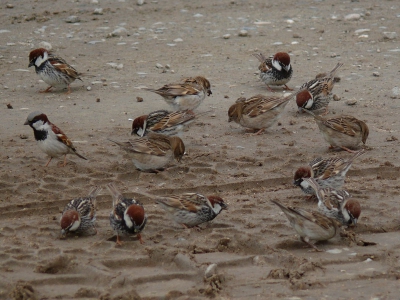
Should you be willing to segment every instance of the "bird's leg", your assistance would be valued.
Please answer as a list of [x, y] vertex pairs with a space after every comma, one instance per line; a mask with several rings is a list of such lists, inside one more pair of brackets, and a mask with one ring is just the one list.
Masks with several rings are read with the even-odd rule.
[[71, 89], [69, 84], [67, 87], [68, 91], [67, 90], [66, 95], [67, 95], [71, 93]]
[[323, 252], [323, 251], [319, 249], [319, 248], [314, 245], [316, 244], [311, 243], [307, 237], [305, 238], [301, 237], [301, 240], [313, 248], [313, 251], [319, 252]]
[[266, 84], [267, 88], [270, 92], [275, 92], [270, 86]]
[[42, 90], [38, 92], [41, 93], [47, 93], [51, 91], [49, 90], [53, 87], [51, 86], [49, 86], [46, 90]]
[[52, 159], [52, 157], [50, 157], [50, 158], [46, 164], [45, 167], [47, 167]]
[[144, 244], [145, 243], [142, 238], [140, 233], [138, 234], [137, 235], [137, 236], [141, 244]]
[[325, 107], [325, 112], [320, 115], [323, 116], [324, 116], [328, 114], [328, 112], [329, 112], [327, 107]]
[[342, 149], [347, 151], [348, 152], [352, 153], [356, 153], [359, 151], [352, 150], [346, 147], [342, 146], [339, 147], [342, 148]]
[[119, 237], [119, 234], [117, 234], [116, 245], [118, 246], [122, 246], [123, 243], [122, 242]]
[[263, 134], [265, 130], [265, 128], [262, 128], [260, 129], [256, 132], [250, 135], [254, 136]]
[[292, 91], [294, 90], [290, 88], [285, 84], [286, 85], [284, 85], [287, 90]]
[[67, 164], [66, 155], [65, 153], [64, 160], [64, 164], [63, 162], [62, 167], [65, 167]]

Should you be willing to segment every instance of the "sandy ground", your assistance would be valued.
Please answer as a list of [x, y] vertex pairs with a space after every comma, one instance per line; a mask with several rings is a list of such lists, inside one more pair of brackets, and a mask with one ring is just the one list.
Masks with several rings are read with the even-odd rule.
[[[0, 299], [178, 299], [285, 299], [398, 299], [400, 270], [399, 213], [399, 140], [399, 39], [386, 39], [383, 32], [400, 32], [399, 2], [393, 1], [266, 1], [149, 1], [138, 7], [135, 1], [26, 1], [1, 2], [0, 35], [1, 154], [0, 180]], [[268, 201], [273, 198], [288, 204], [316, 210], [316, 203], [306, 201], [301, 191], [292, 185], [293, 172], [317, 156], [350, 157], [348, 153], [330, 151], [309, 115], [297, 115], [294, 101], [289, 103], [279, 122], [261, 136], [249, 136], [239, 125], [227, 122], [227, 109], [238, 97], [269, 93], [259, 80], [257, 70], [258, 63], [251, 53], [261, 51], [268, 55], [284, 50], [291, 54], [294, 75], [288, 86], [295, 88], [319, 73], [328, 71], [340, 61], [345, 64], [339, 73], [341, 80], [333, 90], [341, 99], [330, 104], [330, 114], [350, 114], [365, 121], [370, 129], [366, 153], [356, 161], [348, 174], [345, 188], [361, 203], [363, 211], [353, 239], [337, 237], [318, 246], [326, 252], [314, 253], [304, 247], [280, 210]], [[110, 137], [123, 141], [130, 138], [130, 119], [157, 109], [169, 109], [158, 95], [139, 89], [144, 86], [156, 88], [185, 76], [204, 75], [211, 81], [213, 93], [196, 111], [212, 111], [200, 117], [182, 136], [188, 151], [182, 162], [159, 174], [139, 173], [118, 147], [106, 140]], [[98, 235], [59, 240], [59, 218], [66, 203], [73, 198], [86, 195], [92, 186], [103, 185], [113, 181], [122, 192], [143, 202], [148, 216], [148, 223], [142, 235], [146, 243], [141, 246], [135, 237], [123, 237], [124, 245], [118, 248], [108, 220], [112, 198], [105, 188], [98, 198]], [[171, 222], [161, 209], [143, 194], [164, 195], [189, 191], [221, 195], [230, 207], [200, 231], [186, 230]], [[72, 94], [66, 96], [62, 90], [46, 94], [37, 93], [48, 86], [28, 67], [28, 53], [43, 41], [51, 43], [54, 51], [78, 69], [94, 76], [72, 84]], [[40, 109], [71, 138], [80, 153], [90, 158], [87, 162], [70, 155], [67, 167], [59, 168], [57, 159], [44, 169], [48, 157], [37, 148], [31, 129], [23, 125], [28, 113]], [[212, 263], [217, 264], [216, 273], [205, 280], [204, 270]], [[119, 26], [128, 31], [117, 38], [107, 36]], [[73, 15], [79, 17], [79, 23], [66, 23], [66, 19]], [[345, 20], [348, 14], [360, 14], [359, 20]], [[239, 30], [247, 30], [248, 36], [238, 36]], [[353, 107], [346, 104], [347, 100], [357, 100]], [[102, 14], [92, 14], [96, 8], [102, 8]], [[135, 97], [143, 97], [143, 102], [137, 102]]]

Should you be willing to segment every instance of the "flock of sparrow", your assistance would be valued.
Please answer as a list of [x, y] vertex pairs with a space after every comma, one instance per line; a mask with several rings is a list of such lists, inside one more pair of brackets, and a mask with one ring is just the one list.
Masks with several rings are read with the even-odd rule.
[[[315, 242], [329, 239], [335, 236], [340, 226], [356, 225], [361, 209], [359, 202], [353, 199], [347, 191], [342, 190], [346, 174], [355, 159], [364, 153], [363, 149], [354, 151], [361, 143], [365, 143], [369, 133], [368, 126], [362, 121], [352, 116], [345, 115], [329, 118], [324, 117], [328, 112], [328, 105], [331, 99], [333, 86], [341, 78], [335, 77], [336, 72], [343, 64], [339, 63], [328, 73], [318, 74], [315, 78], [305, 83], [296, 91], [287, 96], [258, 95], [248, 98], [239, 98], [228, 110], [229, 122], [234, 121], [258, 135], [275, 123], [289, 101], [295, 96], [299, 112], [307, 112], [313, 116], [324, 139], [330, 144], [330, 148], [340, 148], [355, 154], [347, 160], [336, 157], [314, 159], [306, 166], [299, 168], [294, 174], [294, 184], [300, 187], [305, 194], [318, 198], [318, 212], [285, 206], [276, 201], [272, 200], [284, 213], [302, 240], [316, 250]], [[193, 112], [203, 101], [206, 96], [212, 95], [210, 82], [203, 76], [183, 78], [181, 82], [165, 85], [158, 89], [145, 89], [161, 95], [174, 111], [160, 110], [135, 118], [132, 123], [131, 134], [140, 137], [124, 142], [109, 140], [120, 146], [129, 156], [138, 170], [148, 172], [160, 172], [174, 159], [180, 161], [185, 152], [185, 146], [178, 134], [198, 116]], [[154, 199], [177, 223], [187, 227], [194, 227], [213, 219], [227, 206], [223, 199], [214, 195], [208, 197], [195, 192]], [[69, 138], [41, 112], [36, 111], [29, 114], [25, 123], [32, 128], [39, 148], [49, 156], [46, 168], [52, 159], [64, 155], [63, 167], [67, 163], [66, 154], [74, 154], [83, 159], [87, 159], [79, 154]], [[111, 226], [117, 235], [117, 244], [121, 245], [120, 234], [135, 234], [143, 244], [141, 233], [148, 221], [142, 204], [133, 199], [124, 197], [111, 182], [107, 187], [113, 197], [113, 207], [109, 218]], [[82, 75], [64, 60], [45, 49], [41, 48], [29, 52], [29, 67], [34, 66], [37, 74], [50, 86], [42, 92], [48, 92], [53, 88], [67, 88], [71, 93], [70, 84]], [[96, 197], [102, 188], [96, 187], [87, 196], [71, 200], [64, 209], [60, 222], [62, 237], [69, 232], [84, 233], [96, 233], [95, 223], [96, 215]], [[266, 84], [268, 91], [275, 91], [269, 86], [283, 86], [288, 90], [287, 84], [292, 77], [293, 71], [290, 62], [290, 56], [284, 52], [278, 52], [273, 57], [267, 58], [260, 53], [253, 54], [260, 62], [259, 68], [261, 80]]]

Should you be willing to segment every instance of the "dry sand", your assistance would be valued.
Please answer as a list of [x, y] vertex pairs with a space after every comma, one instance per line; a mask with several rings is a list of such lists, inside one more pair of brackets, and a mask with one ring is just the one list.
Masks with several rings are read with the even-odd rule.
[[[148, 1], [140, 7], [133, 1], [72, 1], [10, 1], [12, 8], [3, 1], [0, 8], [0, 93], [1, 97], [0, 236], [0, 299], [171, 299], [284, 299], [398, 299], [400, 268], [399, 254], [399, 140], [399, 38], [384, 39], [384, 32], [399, 32], [399, 3], [395, 1], [229, 1]], [[342, 78], [333, 91], [342, 99], [330, 104], [330, 115], [346, 113], [365, 121], [370, 129], [366, 153], [356, 161], [348, 174], [345, 187], [361, 203], [363, 211], [352, 238], [338, 237], [318, 246], [327, 252], [313, 253], [300, 241], [280, 210], [268, 201], [273, 198], [288, 204], [316, 210], [316, 202], [305, 202], [303, 193], [292, 185], [293, 172], [317, 156], [350, 157], [349, 153], [329, 151], [313, 120], [307, 115], [297, 115], [294, 101], [289, 103], [279, 122], [260, 136], [248, 136], [239, 125], [227, 122], [227, 109], [238, 97], [269, 93], [257, 74], [258, 61], [250, 55], [256, 50], [269, 55], [279, 51], [290, 51], [294, 75], [288, 86], [296, 88], [319, 73], [328, 71], [339, 62], [345, 63], [338, 75]], [[182, 162], [159, 174], [139, 173], [118, 147], [106, 140], [110, 137], [123, 141], [130, 138], [130, 119], [157, 109], [169, 109], [160, 96], [138, 89], [144, 86], [156, 88], [185, 76], [204, 75], [211, 81], [213, 94], [196, 111], [212, 111], [200, 117], [182, 136], [188, 151]], [[64, 205], [73, 198], [86, 195], [92, 186], [103, 185], [113, 181], [122, 192], [143, 202], [148, 215], [148, 223], [142, 235], [146, 243], [142, 246], [135, 237], [123, 237], [124, 245], [118, 248], [107, 218], [111, 209], [111, 197], [105, 188], [98, 198], [98, 235], [59, 240], [59, 217]], [[143, 194], [165, 195], [190, 191], [221, 195], [230, 207], [200, 231], [183, 229], [169, 220], [162, 210]], [[51, 43], [53, 50], [81, 71], [95, 76], [72, 84], [72, 94], [66, 96], [62, 90], [44, 95], [37, 92], [47, 87], [31, 69], [27, 69], [29, 52], [44, 41]], [[86, 161], [70, 155], [67, 167], [57, 167], [57, 158], [45, 169], [47, 158], [37, 147], [31, 129], [23, 124], [29, 112], [40, 109], [72, 139], [78, 151], [91, 159]], [[204, 280], [205, 269], [212, 263], [218, 264], [215, 274]], [[128, 31], [119, 37], [106, 37], [120, 25]], [[78, 23], [64, 22], [72, 14], [80, 18]], [[348, 14], [359, 14], [358, 20], [345, 20]], [[103, 14], [93, 15], [95, 8], [103, 8]], [[249, 36], [238, 36], [239, 30], [247, 30]], [[345, 101], [356, 99], [357, 103], [350, 107]], [[135, 97], [141, 97], [145, 100], [139, 104]], [[157, 63], [171, 68], [156, 68]], [[6, 109], [9, 102], [14, 109]]]

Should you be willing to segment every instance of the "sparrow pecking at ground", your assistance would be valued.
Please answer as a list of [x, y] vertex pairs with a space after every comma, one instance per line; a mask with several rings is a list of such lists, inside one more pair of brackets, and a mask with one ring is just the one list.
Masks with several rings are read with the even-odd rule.
[[64, 237], [70, 232], [82, 234], [97, 234], [97, 231], [95, 227], [96, 215], [96, 197], [102, 189], [101, 187], [96, 187], [90, 191], [89, 196], [85, 197], [76, 198], [70, 201], [66, 206], [63, 211], [62, 216], [60, 220], [61, 230], [61, 236]]
[[369, 129], [365, 122], [359, 120], [352, 116], [343, 115], [338, 117], [326, 118], [316, 115], [312, 112], [308, 110], [303, 110], [312, 115], [313, 115], [321, 133], [326, 141], [330, 144], [330, 149], [338, 147], [354, 154], [357, 151], [351, 150], [358, 147], [361, 142], [365, 144], [369, 134]]
[[300, 187], [305, 194], [315, 195], [315, 189], [310, 186], [308, 182], [303, 180], [305, 178], [314, 178], [321, 188], [329, 187], [340, 190], [344, 184], [345, 177], [347, 173], [355, 159], [365, 153], [365, 149], [361, 149], [361, 150], [355, 153], [352, 157], [347, 160], [337, 157], [326, 158], [324, 159], [320, 157], [315, 159], [310, 162], [308, 166], [301, 167], [295, 172], [294, 177], [294, 184]]
[[158, 110], [145, 115], [138, 117], [133, 121], [131, 135], [135, 134], [142, 137], [151, 131], [152, 132], [163, 134], [170, 136], [175, 135], [181, 132], [187, 126], [194, 121], [196, 116], [193, 111], [189, 110], [183, 110], [174, 112], [170, 112], [166, 110]]
[[361, 207], [357, 200], [351, 199], [353, 200], [349, 203], [351, 196], [347, 191], [343, 190], [338, 190], [331, 188], [321, 188], [317, 182], [314, 178], [307, 178], [303, 180], [305, 180], [316, 192], [318, 199], [318, 207], [321, 213], [322, 213], [328, 217], [337, 220], [340, 224], [345, 225], [349, 225], [356, 224], [359, 216], [361, 212]]
[[324, 77], [311, 80], [303, 84], [299, 89], [306, 89], [296, 95], [296, 102], [300, 113], [302, 110], [319, 111], [323, 109], [326, 111], [322, 114], [325, 115], [328, 113], [328, 105], [333, 96], [332, 92], [335, 82], [334, 76], [337, 71], [344, 63], [338, 63], [332, 71]]
[[284, 52], [278, 52], [271, 58], [266, 58], [262, 53], [258, 53], [252, 54], [261, 62], [258, 68], [260, 72], [260, 76], [261, 80], [265, 83], [269, 91], [274, 92], [274, 90], [270, 88], [270, 85], [281, 86], [279, 85], [284, 85], [287, 90], [291, 90], [286, 84], [289, 82], [292, 76], [293, 72], [290, 62], [290, 57], [288, 53]]
[[146, 136], [126, 142], [119, 142], [109, 139], [111, 141], [120, 146], [128, 155], [132, 160], [136, 168], [141, 171], [156, 172], [165, 169], [163, 168], [175, 158], [179, 162], [182, 158], [185, 152], [185, 147], [183, 142], [179, 137], [173, 136], [168, 136], [151, 132], [149, 132]]
[[266, 128], [270, 127], [275, 123], [289, 101], [296, 93], [293, 93], [286, 97], [270, 96], [257, 95], [246, 99], [242, 97], [236, 100], [235, 104], [230, 107], [228, 113], [228, 122], [234, 121], [244, 127], [250, 128], [257, 131], [255, 134], [258, 135], [264, 132]]
[[78, 153], [77, 152], [70, 139], [55, 125], [50, 122], [45, 114], [38, 111], [36, 111], [29, 114], [24, 124], [24, 125], [28, 125], [32, 128], [34, 132], [34, 136], [40, 149], [47, 154], [50, 158], [45, 167], [48, 166], [53, 157], [56, 158], [64, 155], [64, 162], [62, 166], [66, 166], [66, 154], [74, 154], [83, 159], [87, 160], [88, 159]]
[[186, 228], [198, 226], [200, 224], [213, 220], [222, 210], [227, 209], [227, 205], [224, 203], [223, 199], [217, 196], [206, 196], [196, 193], [186, 193], [179, 195], [174, 195], [167, 197], [157, 198], [156, 201], [172, 218], [176, 222]]
[[46, 49], [42, 48], [37, 48], [39, 49], [32, 50], [29, 55], [29, 67], [34, 66], [36, 73], [40, 76], [42, 80], [50, 86], [45, 90], [39, 92], [43, 93], [50, 92], [50, 89], [54, 87], [57, 88], [68, 88], [67, 94], [71, 93], [70, 84], [77, 79], [82, 81], [80, 77], [83, 73], [78, 73], [77, 70], [70, 65], [62, 58], [54, 55]]
[[328, 240], [334, 237], [338, 231], [338, 226], [337, 222], [333, 219], [329, 218], [322, 214], [318, 212], [309, 212], [305, 210], [298, 208], [291, 207], [287, 207], [283, 205], [277, 201], [271, 199], [271, 202], [277, 205], [284, 213], [288, 219], [291, 225], [299, 235], [301, 240], [309, 245], [317, 251], [322, 251], [316, 247], [312, 241], [323, 241]]
[[137, 237], [142, 245], [144, 242], [141, 236], [141, 232], [142, 232], [145, 226], [147, 221], [147, 217], [144, 210], [143, 205], [137, 201], [131, 198], [127, 198], [122, 195], [118, 190], [112, 182], [106, 185], [108, 189], [113, 197], [113, 207], [109, 217], [111, 226], [116, 233], [117, 237], [116, 242], [117, 245], [123, 245], [120, 239], [120, 235], [125, 234], [137, 235]]
[[205, 98], [206, 94], [209, 96], [212, 95], [210, 82], [206, 78], [202, 76], [198, 76], [196, 77], [191, 77], [184, 79], [182, 83], [168, 84], [158, 89], [143, 88], [146, 90], [156, 93], [164, 98], [165, 101], [172, 107], [174, 111], [185, 110], [187, 109], [192, 110], [196, 109], [202, 102]]

